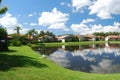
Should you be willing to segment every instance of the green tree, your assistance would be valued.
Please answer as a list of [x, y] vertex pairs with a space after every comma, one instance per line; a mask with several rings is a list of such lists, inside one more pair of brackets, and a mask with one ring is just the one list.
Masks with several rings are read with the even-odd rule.
[[4, 29], [1, 25], [0, 28], [0, 51], [4, 51], [8, 50], [7, 39], [7, 33], [6, 29]]
[[[0, 10], [0, 14], [4, 14], [8, 9], [5, 5], [4, 7], [1, 7]], [[0, 5], [2, 1], [3, 0], [0, 0]]]
[[[0, 28], [0, 51], [3, 51], [8, 50], [7, 39], [7, 33], [6, 29], [4, 29], [1, 25]], [[5, 13], [6, 12], [8, 8], [5, 6], [6, 7], [1, 7], [0, 9], [0, 13], [1, 15]], [[0, 0], [0, 5], [2, 1], [3, 0]]]
[[46, 35], [44, 31], [42, 31], [44, 30], [40, 31], [39, 36], [43, 36]]
[[27, 32], [27, 33], [29, 40], [30, 44], [31, 43], [36, 41], [38, 36], [38, 32], [34, 29], [32, 29]]
[[39, 36], [40, 38], [41, 36], [40, 42], [50, 42], [57, 41], [56, 37], [55, 36], [52, 32], [48, 31], [40, 31]]
[[101, 32], [94, 32], [96, 33], [92, 33], [98, 38], [100, 39], [98, 40], [104, 40], [107, 35], [105, 34], [107, 33]]
[[16, 32], [18, 36], [20, 34], [20, 30], [22, 30], [21, 27], [17, 26], [16, 27], [14, 30], [18, 31]]

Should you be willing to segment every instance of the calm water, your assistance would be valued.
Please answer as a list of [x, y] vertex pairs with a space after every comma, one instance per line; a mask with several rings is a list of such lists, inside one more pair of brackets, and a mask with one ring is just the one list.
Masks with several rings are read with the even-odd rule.
[[37, 49], [39, 48], [35, 49], [40, 52], [38, 53], [44, 53], [42, 54], [46, 53], [47, 57], [49, 58], [61, 66], [65, 68], [71, 69], [74, 70], [86, 72], [93, 73], [102, 73], [106, 74], [111, 73], [120, 73], [120, 44], [111, 44], [105, 43], [107, 44], [88, 45], [70, 46], [66, 46], [64, 45], [60, 47], [41, 48]]

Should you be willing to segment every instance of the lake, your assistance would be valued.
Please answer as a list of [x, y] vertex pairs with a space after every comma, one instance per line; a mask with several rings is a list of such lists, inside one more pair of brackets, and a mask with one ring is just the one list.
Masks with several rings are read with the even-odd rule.
[[48, 58], [52, 60], [59, 65], [63, 67], [68, 69], [80, 71], [90, 73], [110, 74], [113, 73], [120, 73], [120, 44], [104, 43], [106, 44], [96, 44], [86, 45], [70, 46], [63, 45], [60, 47], [51, 47], [39, 48], [35, 48], [36, 51], [41, 54], [45, 54]]

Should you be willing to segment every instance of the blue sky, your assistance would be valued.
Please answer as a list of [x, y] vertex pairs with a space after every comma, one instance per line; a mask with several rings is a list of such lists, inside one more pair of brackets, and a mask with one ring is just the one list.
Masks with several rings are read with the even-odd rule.
[[22, 34], [27, 32], [27, 31], [31, 29], [35, 29], [38, 31], [43, 30], [47, 30], [51, 31], [55, 34], [91, 34], [95, 32], [113, 32], [115, 31], [120, 32], [120, 4], [120, 0], [3, 0], [1, 6], [8, 6], [8, 10], [6, 14], [2, 15], [1, 16], [0, 20], [0, 24], [7, 28], [8, 33], [15, 33], [14, 29], [16, 25], [18, 25], [22, 28], [21, 32]]

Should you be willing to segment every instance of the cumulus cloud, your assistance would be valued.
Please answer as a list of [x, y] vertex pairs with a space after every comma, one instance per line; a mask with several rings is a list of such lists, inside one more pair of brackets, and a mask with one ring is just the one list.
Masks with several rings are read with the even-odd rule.
[[98, 25], [91, 25], [89, 26], [84, 23], [81, 22], [80, 24], [73, 24], [71, 25], [71, 29], [76, 32], [82, 34], [91, 34], [95, 32], [120, 32], [120, 23], [118, 22], [114, 22], [113, 25], [110, 25], [104, 26], [100, 24]]
[[5, 27], [8, 28], [14, 27], [14, 26], [18, 24], [16, 17], [13, 17], [10, 13], [6, 13], [1, 19], [0, 17], [0, 24]]
[[89, 6], [90, 12], [89, 14], [97, 14], [97, 16], [103, 19], [105, 19], [112, 18], [111, 14], [120, 14], [120, 7], [119, 9], [120, 5], [120, 0], [96, 0], [93, 5]]
[[0, 19], [0, 24], [4, 27], [6, 28], [8, 33], [14, 33], [16, 31], [13, 30], [16, 25], [20, 25], [21, 26], [18, 22], [16, 17], [14, 17], [9, 13], [7, 13], [3, 15]]
[[37, 13], [35, 12], [28, 14], [28, 17], [31, 17], [35, 15]]
[[63, 13], [57, 10], [57, 8], [55, 8], [50, 12], [42, 12], [40, 17], [38, 18], [39, 24], [40, 25], [44, 26], [48, 26], [49, 29], [60, 29], [67, 30], [69, 29], [65, 27], [67, 26], [65, 25], [68, 20], [69, 20], [68, 16], [69, 18], [69, 14]]
[[71, 25], [71, 29], [76, 32], [82, 34], [86, 34], [90, 32], [89, 30], [91, 29], [85, 24], [81, 23], [79, 24], [73, 24]]
[[60, 5], [65, 6], [71, 7], [71, 4], [62, 2], [61, 1]]
[[83, 11], [83, 8], [87, 6], [90, 6], [92, 4], [91, 0], [72, 0], [72, 3], [73, 11], [81, 11], [79, 12]]
[[34, 15], [32, 14], [27, 15], [30, 17], [31, 17]]
[[95, 14], [100, 18], [103, 19], [108, 19], [112, 18], [112, 14], [116, 14], [114, 15], [120, 14], [120, 0], [72, 0], [72, 7], [74, 12], [84, 12], [85, 9], [86, 11], [86, 9], [90, 11], [89, 13], [90, 15]]
[[83, 20], [82, 23], [87, 23], [96, 21], [93, 19], [85, 19], [87, 20]]
[[0, 19], [0, 24], [7, 29], [8, 34], [16, 33], [15, 29], [14, 31], [15, 26], [19, 26], [23, 29], [19, 32], [23, 33], [27, 33], [25, 32], [29, 29], [22, 28], [24, 27], [20, 24], [18, 22], [17, 18], [12, 15], [13, 14], [7, 13], [3, 15]]

